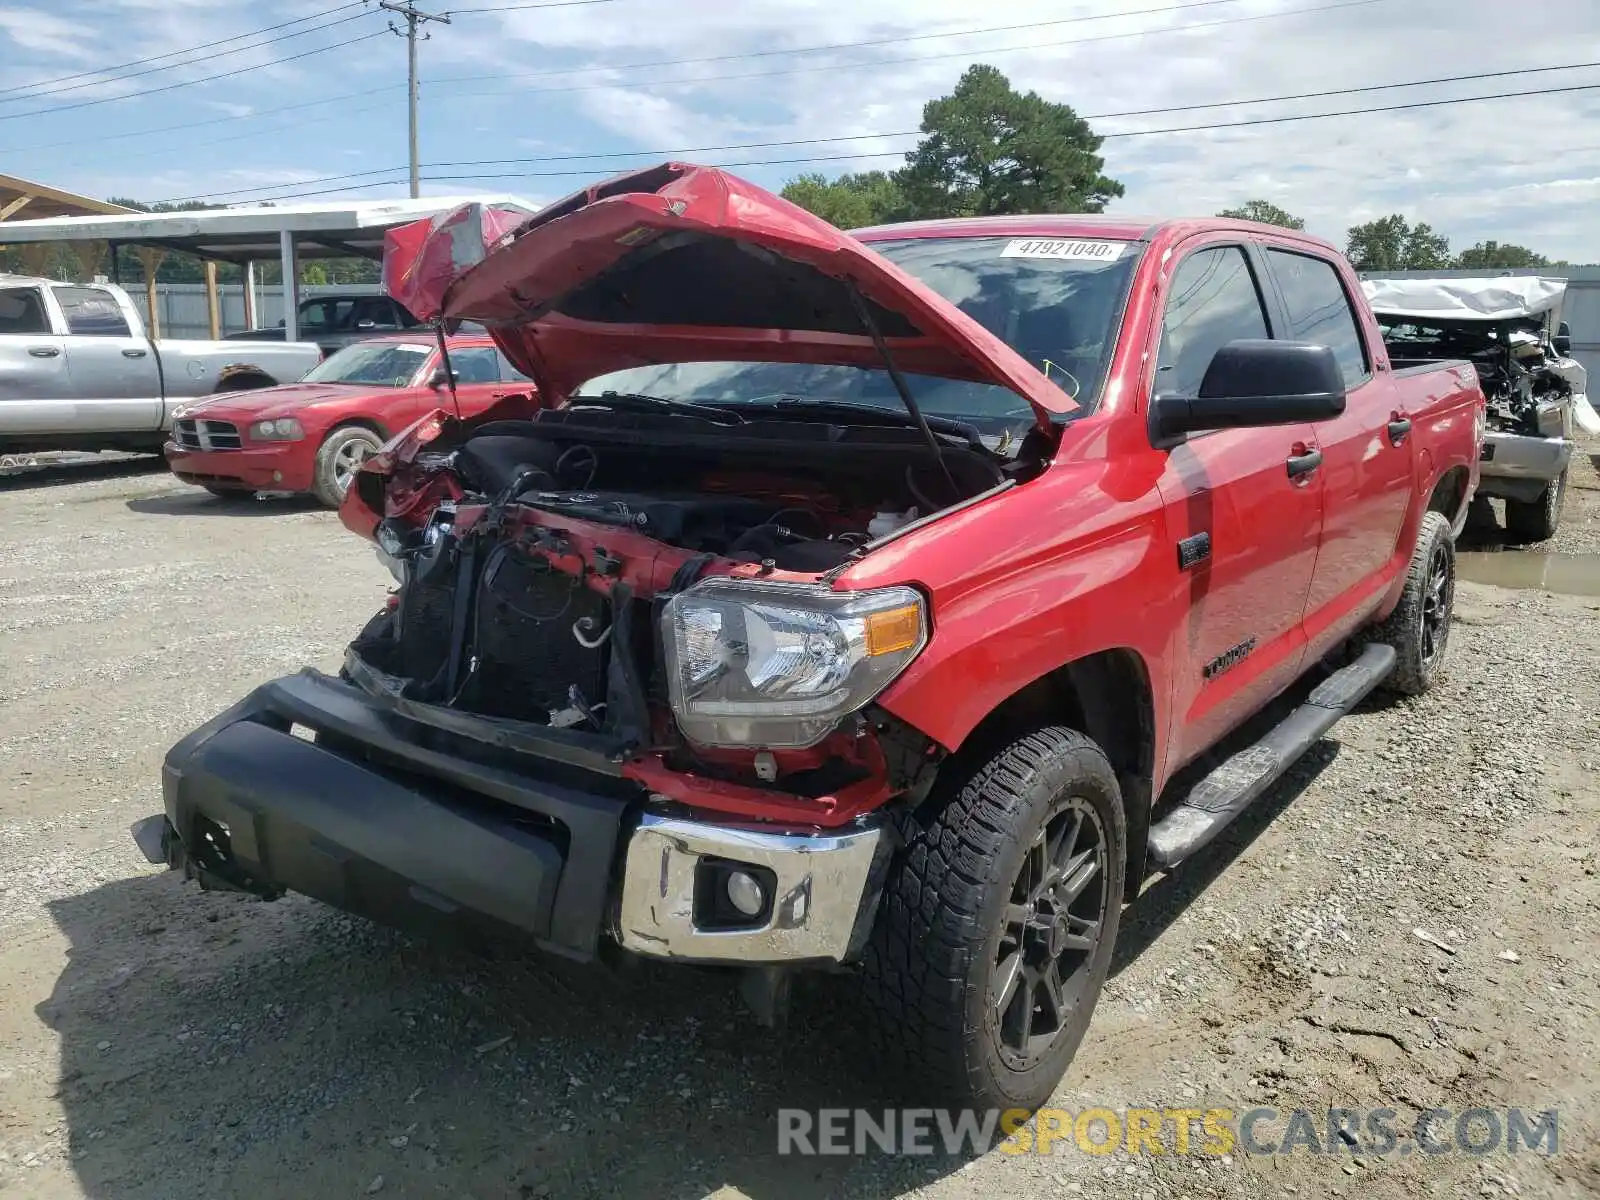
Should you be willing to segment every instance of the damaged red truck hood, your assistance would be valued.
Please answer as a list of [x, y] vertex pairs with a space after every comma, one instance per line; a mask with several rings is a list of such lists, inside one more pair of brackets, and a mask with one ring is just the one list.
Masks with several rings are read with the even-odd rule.
[[509, 358], [538, 383], [547, 399], [563, 398], [589, 379], [629, 367], [692, 361], [768, 361], [883, 367], [883, 359], [860, 316], [857, 293], [901, 370], [998, 384], [1029, 401], [1042, 428], [1077, 407], [1071, 398], [1006, 344], [942, 297], [861, 243], [804, 210], [746, 181], [714, 168], [668, 163], [606, 181], [551, 205], [513, 230], [506, 214], [472, 207], [390, 232], [383, 271], [390, 293], [421, 319], [485, 323]]

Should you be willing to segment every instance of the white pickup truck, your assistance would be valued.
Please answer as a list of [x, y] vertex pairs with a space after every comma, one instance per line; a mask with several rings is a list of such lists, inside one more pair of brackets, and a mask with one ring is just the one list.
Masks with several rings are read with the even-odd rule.
[[1486, 429], [1480, 447], [1480, 480], [1469, 520], [1483, 527], [1493, 522], [1490, 497], [1505, 501], [1506, 531], [1514, 540], [1533, 544], [1553, 537], [1560, 523], [1576, 429], [1600, 434], [1600, 423], [1588, 399], [1586, 368], [1570, 357], [1571, 335], [1560, 317], [1566, 279], [1525, 276], [1470, 277], [1442, 276], [1368, 279], [1362, 283], [1395, 367], [1465, 359], [1474, 366], [1487, 399]]
[[138, 311], [121, 288], [105, 284], [86, 285], [0, 274], [0, 453], [45, 450], [106, 450], [159, 451], [174, 408], [183, 401], [214, 393], [264, 387], [296, 381], [322, 359], [316, 344], [150, 339]]

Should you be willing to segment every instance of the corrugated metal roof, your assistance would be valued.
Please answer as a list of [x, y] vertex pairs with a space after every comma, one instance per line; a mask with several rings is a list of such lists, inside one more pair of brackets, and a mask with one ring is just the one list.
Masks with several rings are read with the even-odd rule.
[[385, 230], [447, 211], [469, 202], [536, 213], [537, 205], [510, 195], [376, 200], [350, 200], [320, 204], [294, 204], [158, 213], [115, 210], [111, 215], [73, 216], [0, 222], [0, 244], [14, 244], [104, 240], [130, 245], [150, 245], [230, 261], [277, 259], [282, 231], [293, 233], [301, 258], [381, 256]]

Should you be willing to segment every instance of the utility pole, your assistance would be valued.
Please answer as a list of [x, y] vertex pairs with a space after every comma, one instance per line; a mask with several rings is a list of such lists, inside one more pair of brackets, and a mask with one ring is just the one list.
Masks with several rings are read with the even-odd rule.
[[418, 9], [410, 0], [379, 0], [379, 7], [397, 14], [405, 19], [406, 25], [404, 31], [391, 24], [390, 29], [408, 40], [408, 85], [410, 196], [417, 199], [420, 189], [419, 162], [418, 115], [419, 89], [417, 67], [418, 26], [427, 22], [451, 23], [449, 16], [431, 14]]

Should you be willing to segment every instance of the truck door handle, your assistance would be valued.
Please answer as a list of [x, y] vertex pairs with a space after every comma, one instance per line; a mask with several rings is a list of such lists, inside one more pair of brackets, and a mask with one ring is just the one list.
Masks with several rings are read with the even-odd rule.
[[141, 348], [126, 348], [121, 351], [123, 356], [132, 359], [146, 357], [147, 351]]
[[59, 348], [47, 346], [29, 347], [28, 352], [30, 356], [38, 358], [51, 358], [58, 357], [61, 353]]
[[1412, 420], [1397, 414], [1387, 423], [1387, 430], [1391, 443], [1397, 446], [1401, 444], [1409, 434], [1412, 427]]
[[1316, 470], [1322, 464], [1323, 456], [1320, 449], [1312, 449], [1291, 455], [1287, 460], [1287, 474], [1290, 479], [1298, 479]]

